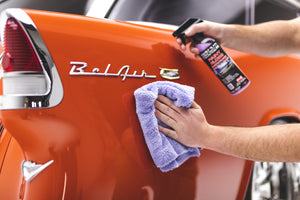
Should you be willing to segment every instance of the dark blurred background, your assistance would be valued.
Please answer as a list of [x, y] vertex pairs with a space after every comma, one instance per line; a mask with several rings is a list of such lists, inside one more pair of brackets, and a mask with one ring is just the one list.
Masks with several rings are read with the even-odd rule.
[[[177, 25], [181, 24], [186, 19], [190, 17], [196, 17], [216, 22], [227, 23], [250, 24], [279, 19], [288, 19], [295, 18], [297, 15], [298, 9], [288, 4], [289, 1], [281, 0], [231, 0], [229, 1], [219, 0], [138, 0], [55, 0], [0, 0], [0, 12], [7, 8], [26, 8], [60, 12], [85, 15], [91, 6], [97, 6], [100, 11], [101, 4], [107, 3], [111, 4], [110, 9], [109, 6], [105, 15], [107, 18], [128, 21], [143, 21], [156, 22]], [[92, 16], [99, 17], [103, 16], [97, 16], [97, 12]], [[299, 0], [291, 0], [297, 3]], [[92, 9], [97, 11], [98, 8], [93, 7], [95, 8]], [[252, 15], [254, 11], [256, 15]]]

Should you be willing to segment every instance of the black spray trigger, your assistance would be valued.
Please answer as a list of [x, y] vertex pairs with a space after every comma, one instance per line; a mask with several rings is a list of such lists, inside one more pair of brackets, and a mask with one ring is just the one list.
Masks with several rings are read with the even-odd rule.
[[[190, 26], [194, 24], [203, 22], [203, 20], [196, 18], [189, 18], [189, 19], [184, 22], [184, 23], [180, 25], [178, 29], [173, 32], [173, 36], [181, 39], [183, 44], [185, 45], [186, 43], [185, 32]], [[192, 36], [191, 35], [191, 39], [195, 41], [193, 42], [196, 42], [200, 40], [200, 38], [203, 38], [203, 33], [198, 33]]]

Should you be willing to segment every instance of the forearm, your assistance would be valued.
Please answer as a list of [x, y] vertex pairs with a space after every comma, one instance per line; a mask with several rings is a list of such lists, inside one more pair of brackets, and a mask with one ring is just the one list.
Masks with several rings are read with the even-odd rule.
[[298, 19], [287, 21], [273, 21], [255, 25], [251, 26], [235, 25], [227, 25], [224, 27], [222, 39], [222, 44], [227, 47], [246, 52], [262, 56], [273, 57], [281, 56], [289, 54], [294, 53], [300, 52], [300, 20]]
[[206, 143], [205, 147], [212, 150], [241, 158], [259, 161], [273, 161], [300, 162], [300, 124], [289, 124], [287, 125], [273, 125], [251, 128], [228, 127], [214, 126], [211, 127], [210, 136]]
[[263, 161], [300, 162], [300, 124], [294, 124], [274, 125], [255, 127], [231, 127], [212, 125], [208, 123], [200, 106], [194, 101], [190, 109], [181, 108], [174, 105], [173, 101], [164, 96], [160, 95], [155, 103], [156, 112], [155, 113], [157, 118], [172, 129], [158, 126], [160, 132], [170, 137], [187, 146], [194, 147], [201, 147], [237, 157], [258, 161]]

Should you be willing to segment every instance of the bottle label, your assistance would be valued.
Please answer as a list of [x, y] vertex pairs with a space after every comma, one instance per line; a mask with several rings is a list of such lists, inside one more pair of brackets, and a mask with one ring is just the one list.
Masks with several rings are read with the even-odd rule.
[[196, 46], [200, 51], [200, 56], [204, 61], [216, 75], [219, 79], [225, 86], [230, 92], [230, 93], [235, 95], [239, 93], [248, 86], [250, 82], [247, 78], [241, 71], [238, 67], [234, 62], [226, 53], [220, 46], [217, 42], [211, 42], [209, 46], [207, 44], [209, 43], [201, 43], [196, 45]]

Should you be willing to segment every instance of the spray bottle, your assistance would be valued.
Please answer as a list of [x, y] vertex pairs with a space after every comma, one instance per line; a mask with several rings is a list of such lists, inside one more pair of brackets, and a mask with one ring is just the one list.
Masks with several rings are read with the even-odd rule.
[[[195, 45], [199, 50], [199, 55], [214, 73], [223, 84], [229, 91], [233, 95], [239, 94], [241, 92], [251, 83], [246, 76], [241, 71], [236, 64], [220, 46], [215, 39], [206, 36], [202, 33], [198, 33], [190, 37], [196, 45]], [[173, 32], [173, 36], [181, 39], [183, 44], [186, 44], [185, 32], [187, 28], [194, 24], [204, 22], [200, 19], [194, 18], [190, 18], [183, 23], [177, 30]]]

